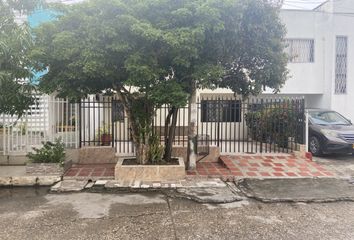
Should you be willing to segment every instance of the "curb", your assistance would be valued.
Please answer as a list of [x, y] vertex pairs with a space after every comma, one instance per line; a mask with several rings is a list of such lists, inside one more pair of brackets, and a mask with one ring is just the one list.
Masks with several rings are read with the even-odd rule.
[[11, 177], [0, 177], [0, 187], [15, 187], [19, 186], [20, 187], [41, 186], [51, 186], [56, 183], [60, 181], [61, 181], [61, 176], [15, 176]]

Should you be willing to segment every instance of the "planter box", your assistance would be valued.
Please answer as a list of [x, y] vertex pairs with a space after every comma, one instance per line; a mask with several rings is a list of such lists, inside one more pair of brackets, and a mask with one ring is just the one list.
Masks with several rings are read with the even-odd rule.
[[123, 165], [123, 161], [128, 158], [119, 158], [115, 168], [115, 179], [121, 181], [132, 181], [136, 180], [141, 181], [170, 181], [181, 180], [185, 178], [185, 166], [183, 158], [178, 158], [178, 165]]
[[64, 170], [63, 167], [56, 163], [27, 163], [26, 166], [26, 174], [29, 175], [47, 175], [45, 176], [54, 175], [54, 176], [61, 175], [59, 176], [63, 175]]

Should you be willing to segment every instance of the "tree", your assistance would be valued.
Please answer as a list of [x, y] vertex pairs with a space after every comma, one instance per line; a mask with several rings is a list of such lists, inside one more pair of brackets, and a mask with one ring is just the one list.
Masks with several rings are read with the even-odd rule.
[[39, 1], [31, 0], [24, 1], [8, 0], [0, 0], [0, 85], [0, 113], [2, 113], [21, 116], [28, 107], [34, 103], [33, 94], [34, 87], [28, 81], [32, 76], [31, 68], [32, 64], [29, 55], [30, 50], [33, 45], [33, 40], [29, 28], [26, 23], [17, 23], [15, 19], [15, 12], [23, 14], [27, 14], [34, 10]]
[[[228, 87], [236, 92], [249, 93], [257, 93], [262, 85], [277, 88], [283, 83], [285, 66], [272, 66], [276, 64], [283, 64], [283, 48], [282, 39], [284, 31], [279, 21], [276, 8], [267, 1], [251, 0], [161, 0], [147, 1], [125, 0], [96, 0], [61, 8], [62, 13], [56, 21], [42, 25], [36, 32], [36, 50], [32, 53], [38, 63], [38, 69], [49, 68], [49, 72], [41, 80], [41, 88], [47, 92], [57, 92], [62, 96], [78, 99], [87, 95], [105, 92], [118, 94], [127, 111], [131, 123], [132, 135], [137, 151], [137, 157], [141, 163], [145, 163], [149, 150], [149, 139], [151, 135], [151, 124], [155, 108], [165, 104], [170, 106], [169, 113], [166, 119], [165, 142], [165, 158], [170, 159], [178, 110], [189, 101], [193, 101], [197, 89], [205, 87], [212, 88], [219, 86]], [[197, 125], [191, 120], [189, 142], [196, 147], [194, 130]], [[250, 45], [252, 49], [247, 48], [247, 38], [253, 38]], [[253, 14], [255, 20], [246, 14]], [[262, 44], [263, 37], [268, 44]]]

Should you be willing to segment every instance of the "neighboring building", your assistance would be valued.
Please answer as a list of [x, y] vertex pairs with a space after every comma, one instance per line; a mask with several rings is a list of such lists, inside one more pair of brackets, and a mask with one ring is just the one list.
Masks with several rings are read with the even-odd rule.
[[282, 10], [281, 16], [287, 29], [287, 41], [289, 44], [287, 51], [290, 56], [289, 68], [290, 72], [290, 77], [281, 92], [284, 94], [304, 94], [307, 102], [307, 107], [317, 107], [333, 109], [339, 112], [348, 118], [354, 121], [354, 52], [352, 51], [354, 44], [354, 33], [353, 29], [354, 21], [354, 0], [331, 0], [322, 4], [318, 7], [310, 11], [292, 10]]
[[[332, 109], [337, 111], [354, 122], [354, 50], [354, 33], [353, 29], [354, 23], [354, 0], [329, 0], [312, 10], [295, 10], [285, 9], [281, 10], [281, 18], [286, 26], [287, 32], [286, 41], [288, 45], [286, 50], [290, 57], [288, 67], [290, 71], [289, 78], [279, 94], [281, 96], [299, 97], [303, 96], [305, 98], [307, 107]], [[202, 95], [211, 94], [232, 93], [224, 89], [219, 89], [215, 91], [204, 90], [199, 93]], [[271, 91], [267, 91], [263, 95], [274, 96]]]

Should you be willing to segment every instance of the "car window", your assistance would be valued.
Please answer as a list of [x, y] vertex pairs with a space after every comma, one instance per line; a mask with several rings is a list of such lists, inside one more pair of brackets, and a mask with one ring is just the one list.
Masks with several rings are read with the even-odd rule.
[[325, 125], [350, 125], [350, 122], [342, 116], [336, 112], [332, 111], [325, 111], [327, 112], [321, 111], [317, 111], [313, 112], [309, 112], [311, 120], [314, 124]]

